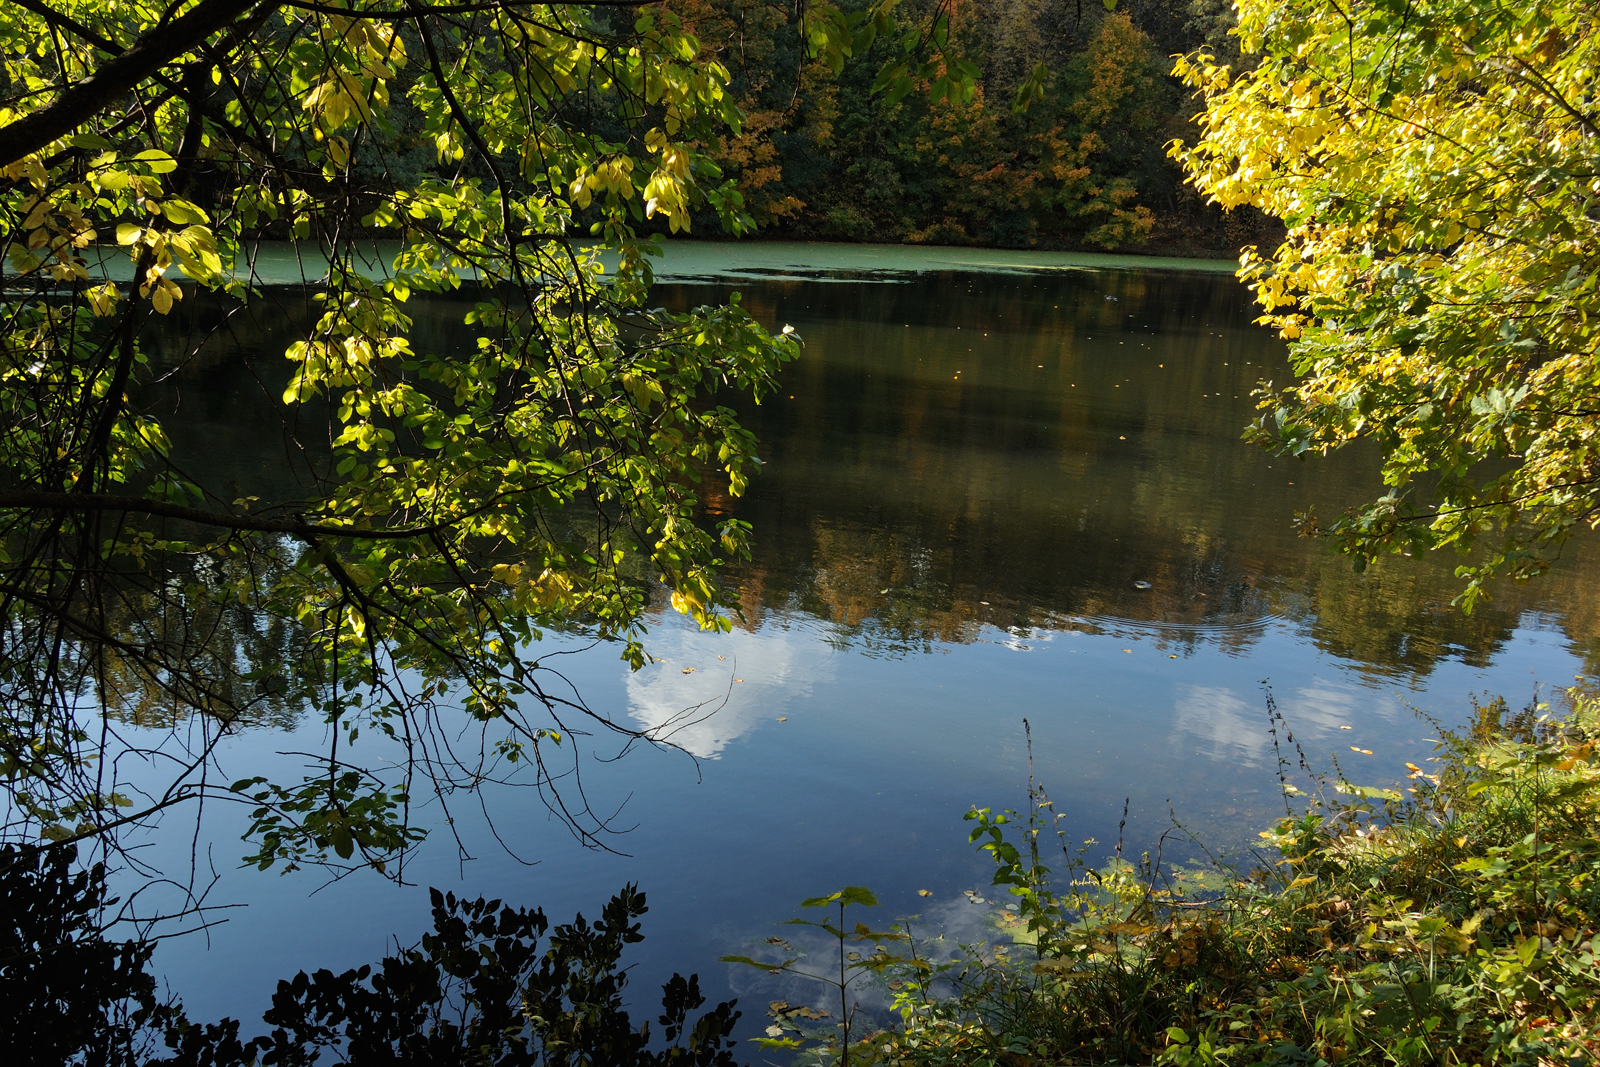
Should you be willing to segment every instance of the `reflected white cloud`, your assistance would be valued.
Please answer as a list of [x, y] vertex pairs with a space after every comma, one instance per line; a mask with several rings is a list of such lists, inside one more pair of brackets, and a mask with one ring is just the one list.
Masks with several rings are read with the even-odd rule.
[[1361, 726], [1363, 721], [1376, 716], [1385, 720], [1393, 720], [1400, 708], [1399, 701], [1392, 695], [1357, 686], [1347, 686], [1317, 678], [1311, 686], [1298, 689], [1281, 702], [1284, 713], [1292, 728], [1306, 738], [1319, 738], [1331, 734], [1341, 726]]
[[1259, 763], [1270, 745], [1265, 708], [1259, 700], [1252, 705], [1228, 687], [1187, 685], [1179, 687], [1175, 707], [1175, 726], [1178, 731], [1210, 742], [1210, 751], [1201, 753], [1219, 761], [1243, 761], [1251, 765]]
[[[1200, 752], [1218, 761], [1242, 761], [1252, 766], [1268, 758], [1272, 743], [1263, 695], [1258, 690], [1243, 696], [1228, 687], [1192, 685], [1179, 687], [1175, 704], [1176, 730], [1210, 743], [1210, 750]], [[1359, 727], [1374, 717], [1392, 721], [1400, 707], [1395, 697], [1365, 687], [1315, 679], [1312, 685], [1278, 695], [1278, 704], [1292, 733], [1307, 747], [1307, 756], [1315, 760], [1324, 755], [1322, 742], [1344, 726]], [[1294, 759], [1288, 737], [1279, 738], [1287, 757]]]
[[832, 677], [831, 652], [808, 633], [768, 626], [754, 633], [736, 629], [732, 634], [705, 633], [684, 628], [662, 628], [652, 634], [648, 645], [658, 662], [630, 675], [626, 684], [630, 718], [658, 739], [671, 742], [700, 758], [716, 759], [731, 741], [751, 732], [757, 724], [786, 714], [786, 708], [800, 708], [810, 696], [814, 682]]

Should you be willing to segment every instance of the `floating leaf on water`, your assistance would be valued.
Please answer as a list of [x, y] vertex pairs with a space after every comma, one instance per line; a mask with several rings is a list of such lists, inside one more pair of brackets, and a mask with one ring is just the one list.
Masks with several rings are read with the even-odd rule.
[[776, 1012], [781, 1012], [787, 1010], [789, 1006], [788, 1002], [784, 1000], [774, 1000], [769, 1003], [769, 1011]]
[[690, 666], [682, 669], [681, 673], [687, 675], [695, 672], [698, 668]]
[[1169, 658], [1173, 658], [1174, 659], [1178, 658], [1176, 654], [1169, 654]]
[[786, 717], [778, 717], [776, 721], [780, 722], [784, 722], [788, 721]]
[[776, 1025], [767, 1026], [765, 1033], [770, 1037], [777, 1038], [782, 1036], [783, 1032], [782, 1028]]
[[1354, 727], [1347, 725], [1340, 725], [1338, 728], [1342, 730], [1352, 730]]
[[[786, 950], [790, 950], [791, 944], [781, 937], [772, 936], [765, 939], [767, 943], [778, 946]], [[775, 1004], [780, 1002], [772, 1002]]]
[[1355, 746], [1350, 746], [1351, 751], [1363, 754], [1373, 754], [1372, 750], [1363, 749]]
[[917, 892], [919, 896], [928, 897], [932, 897], [932, 891], [924, 889], [919, 889]]
[[725, 660], [725, 656], [720, 655], [717, 657], [719, 661], [721, 661]]
[[887, 594], [891, 591], [888, 587], [884, 589], [880, 590], [880, 594]]
[[1133, 583], [1134, 588], [1141, 590], [1147, 590], [1152, 588], [1152, 585], [1149, 581], [1139, 580]]
[[742, 683], [743, 680], [739, 678], [735, 678], [734, 681], [736, 683]]
[[1129, 653], [1131, 654], [1133, 650], [1131, 649], [1126, 648], [1121, 650], [1125, 653]]

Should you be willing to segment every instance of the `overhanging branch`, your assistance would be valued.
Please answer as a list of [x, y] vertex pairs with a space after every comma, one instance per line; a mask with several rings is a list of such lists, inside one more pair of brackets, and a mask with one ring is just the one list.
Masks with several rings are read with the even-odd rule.
[[324, 536], [375, 539], [395, 539], [421, 536], [443, 529], [444, 523], [391, 529], [372, 529], [307, 523], [301, 519], [229, 514], [125, 495], [31, 491], [0, 491], [0, 509], [34, 509], [54, 511], [118, 511], [179, 519], [213, 527], [246, 531], [280, 533], [303, 537]]
[[[205, 0], [172, 23], [156, 27], [132, 47], [113, 58], [87, 78], [65, 89], [54, 102], [0, 128], [0, 166], [8, 165], [62, 138], [107, 108], [136, 85], [197, 46], [231, 22], [257, 6], [259, 0]], [[265, 0], [265, 11], [277, 6], [276, 0]]]

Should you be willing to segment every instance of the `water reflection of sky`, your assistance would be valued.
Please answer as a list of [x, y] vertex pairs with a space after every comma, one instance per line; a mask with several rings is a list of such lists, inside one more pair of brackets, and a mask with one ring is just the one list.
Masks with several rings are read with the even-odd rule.
[[[718, 965], [717, 955], [745, 951], [791, 913], [799, 899], [847, 884], [869, 884], [885, 899], [885, 915], [954, 910], [959, 930], [984, 928], [958, 894], [988, 884], [983, 861], [966, 843], [962, 814], [972, 806], [1023, 807], [1028, 765], [1021, 720], [1032, 724], [1035, 771], [1063, 813], [1070, 840], [1098, 839], [1091, 858], [1109, 856], [1127, 803], [1126, 848], [1135, 856], [1178, 820], [1213, 848], [1239, 848], [1280, 809], [1261, 683], [1268, 680], [1296, 737], [1318, 768], [1337, 758], [1352, 781], [1391, 784], [1428, 753], [1431, 729], [1407, 704], [1454, 722], [1465, 717], [1467, 694], [1484, 690], [1526, 696], [1535, 680], [1562, 680], [1579, 667], [1560, 633], [1535, 626], [1515, 630], [1486, 668], [1449, 659], [1411, 684], [1395, 685], [1317, 647], [1291, 622], [1272, 622], [1244, 650], [1202, 643], [1175, 660], [1161, 631], [1129, 624], [1032, 633], [1016, 651], [1017, 635], [985, 626], [969, 644], [934, 642], [927, 651], [875, 657], [839, 643], [832, 625], [815, 617], [773, 615], [751, 631], [707, 635], [665, 617], [650, 644], [665, 661], [632, 674], [602, 647], [574, 658], [562, 668], [592, 704], [651, 728], [692, 707], [718, 709], [685, 725], [670, 739], [697, 756], [638, 748], [614, 764], [603, 738], [579, 739], [587, 800], [629, 830], [611, 842], [625, 856], [583, 852], [527, 791], [493, 790], [484, 797], [494, 832], [458, 797], [454, 811], [464, 850], [459, 853], [434, 805], [420, 813], [436, 832], [407, 871], [410, 888], [359, 877], [328, 886], [311, 871], [285, 877], [235, 869], [241, 812], [210, 810], [200, 860], [223, 874], [211, 900], [249, 904], [207, 935], [164, 944], [157, 957], [169, 980], [203, 1016], [263, 1008], [275, 981], [302, 968], [359, 966], [427, 928], [426, 885], [541, 904], [555, 917], [589, 913], [626, 880], [642, 883], [652, 902], [635, 982], [659, 981], [674, 969], [699, 971], [713, 999], [736, 991], [756, 1005], [796, 991]], [[304, 724], [291, 733], [263, 730], [231, 740], [223, 759], [225, 776], [269, 767], [286, 776], [298, 763], [277, 753], [319, 748], [322, 729]], [[141, 859], [169, 869], [187, 869], [189, 830], [176, 817]], [[1193, 852], [1168, 842], [1168, 859]]]
[[[770, 324], [795, 323], [809, 346], [777, 397], [749, 412], [769, 464], [746, 499], [728, 500], [706, 483], [707, 511], [753, 522], [757, 555], [728, 573], [741, 613], [732, 634], [700, 634], [669, 613], [653, 616], [647, 646], [659, 662], [632, 674], [603, 646], [562, 664], [590, 706], [671, 740], [681, 751], [636, 750], [615, 764], [603, 738], [578, 739], [587, 797], [595, 810], [621, 810], [620, 856], [581, 851], [527, 791], [496, 790], [483, 797], [495, 831], [458, 803], [459, 851], [435, 806], [422, 811], [436, 831], [399, 887], [360, 876], [317, 890], [321, 878], [235, 871], [241, 812], [212, 809], [200, 840], [201, 867], [223, 872], [211, 899], [250, 904], [208, 935], [163, 944], [156, 960], [198, 1017], [260, 1012], [276, 980], [302, 968], [359, 966], [427, 927], [426, 885], [543, 905], [555, 920], [594, 911], [624, 881], [641, 882], [652, 903], [634, 982], [641, 990], [674, 970], [699, 970], [713, 1000], [739, 991], [751, 1024], [767, 999], [795, 992], [727, 969], [716, 956], [746, 950], [805, 897], [855, 883], [879, 890], [887, 914], [942, 915], [962, 937], [986, 929], [959, 893], [988, 884], [961, 817], [972, 806], [1023, 807], [1028, 768], [1022, 721], [1032, 724], [1034, 769], [1055, 800], [1070, 839], [1097, 838], [1092, 860], [1111, 852], [1126, 804], [1126, 854], [1152, 846], [1174, 818], [1215, 848], [1245, 844], [1281, 809], [1262, 686], [1267, 683], [1310, 761], [1364, 783], [1391, 783], [1428, 753], [1432, 728], [1412, 707], [1460, 723], [1474, 691], [1521, 699], [1582, 669], [1597, 627], [1585, 544], [1542, 584], [1508, 591], [1468, 619], [1448, 610], [1454, 561], [1384, 560], [1362, 576], [1289, 528], [1293, 512], [1311, 500], [1345, 502], [1370, 489], [1366, 458], [1289, 467], [1237, 442], [1256, 376], [1282, 375], [1282, 348], [1253, 328], [1244, 294], [1228, 278], [1128, 274], [944, 274], [893, 284], [741, 283], [749, 305]], [[255, 379], [230, 358], [185, 371], [186, 419], [172, 434], [203, 463], [230, 463], [242, 495], [276, 473], [260, 443], [277, 439], [243, 398]], [[323, 743], [320, 725], [230, 738], [222, 772], [238, 778]], [[154, 865], [187, 870], [193, 837], [173, 819], [142, 856]], [[463, 306], [418, 301], [420, 334], [449, 339]], [[716, 295], [701, 285], [661, 290], [680, 306]]]

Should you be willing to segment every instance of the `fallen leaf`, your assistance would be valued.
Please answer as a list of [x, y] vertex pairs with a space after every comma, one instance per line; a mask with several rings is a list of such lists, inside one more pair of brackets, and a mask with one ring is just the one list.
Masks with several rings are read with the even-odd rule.
[[1133, 650], [1131, 649], [1126, 649], [1121, 650], [1125, 653], [1129, 653], [1131, 654]]
[[725, 660], [725, 656], [720, 655], [717, 657], [719, 661], [721, 661]]
[[1338, 728], [1342, 730], [1352, 730], [1353, 727], [1346, 725], [1340, 725]]
[[924, 889], [920, 889], [917, 891], [919, 896], [928, 897], [932, 897], [932, 891]]
[[788, 717], [778, 717], [776, 721], [781, 722], [786, 722]]
[[733, 680], [737, 683], [742, 683], [742, 679], [737, 678]]
[[687, 667], [682, 669], [681, 673], [686, 675], [694, 672], [698, 669], [695, 667]]
[[1373, 754], [1371, 750], [1364, 749], [1353, 746], [1350, 746], [1351, 750], [1352, 751], [1363, 754]]

